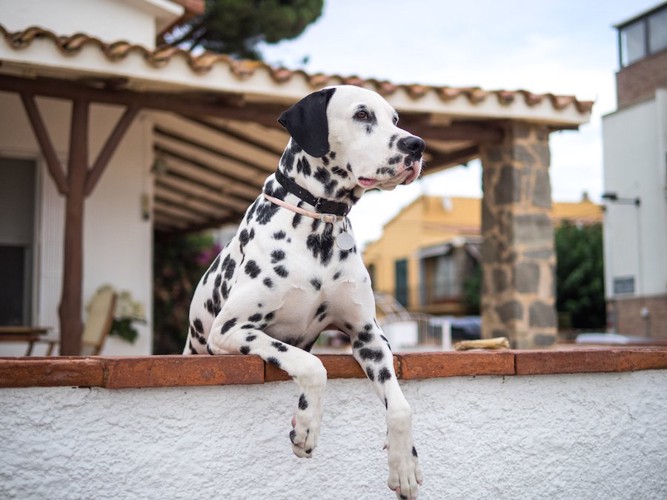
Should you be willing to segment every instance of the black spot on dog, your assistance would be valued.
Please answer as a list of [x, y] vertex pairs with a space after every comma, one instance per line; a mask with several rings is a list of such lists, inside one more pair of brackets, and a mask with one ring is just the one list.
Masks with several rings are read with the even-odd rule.
[[190, 354], [198, 354], [198, 350], [197, 352], [191, 342], [189, 344]]
[[384, 175], [386, 174], [395, 175], [395, 171], [393, 168], [387, 167], [381, 167], [376, 170], [376, 175]]
[[321, 304], [316, 311], [315, 316], [318, 316], [326, 312], [328, 307], [326, 302], [325, 302]]
[[366, 366], [366, 372], [367, 376], [370, 381], [374, 381], [375, 379], [375, 375], [373, 370], [372, 367], [368, 366], [367, 368]]
[[256, 210], [259, 199], [256, 199], [252, 204], [248, 210], [246, 214], [245, 220], [246, 224], [251, 222], [253, 217]]
[[240, 348], [240, 350], [241, 354], [245, 355], [249, 354], [250, 350], [250, 347], [246, 345], [245, 345]]
[[296, 430], [292, 429], [290, 432], [289, 436], [292, 443], [294, 444], [294, 441], [296, 437]]
[[263, 282], [264, 285], [269, 288], [273, 288], [273, 281], [269, 278], [268, 277], [264, 279]]
[[256, 313], [248, 317], [248, 321], [256, 323], [262, 320], [263, 316], [261, 313]]
[[279, 265], [280, 266], [276, 266], [273, 268], [275, 273], [279, 276], [283, 278], [287, 277], [289, 274], [288, 270], [283, 266]]
[[349, 176], [348, 172], [344, 169], [339, 166], [334, 166], [331, 171], [333, 174], [341, 177], [347, 179]]
[[395, 155], [389, 159], [387, 163], [390, 165], [394, 165], [400, 162], [402, 158], [402, 156], [400, 155]]
[[221, 289], [222, 296], [225, 300], [227, 299], [229, 295], [230, 289], [228, 286], [227, 281], [223, 282]]
[[412, 450], [412, 455], [416, 458], [418, 458], [418, 454], [416, 449], [413, 445]]
[[344, 325], [347, 330], [350, 331], [354, 328], [353, 327], [350, 323], [346, 322], [345, 321]]
[[329, 156], [331, 160], [335, 160], [336, 156], [336, 152], [334, 151], [330, 151]]
[[325, 191], [326, 196], [331, 196], [335, 189], [338, 184], [338, 181], [332, 179], [332, 180], [328, 182], [324, 185]]
[[244, 323], [241, 327], [241, 329], [255, 329], [255, 323]]
[[223, 335], [228, 332], [231, 328], [235, 326], [237, 322], [237, 318], [232, 318], [224, 323], [220, 331], [220, 334]]
[[371, 323], [366, 323], [363, 328], [364, 330], [364, 331], [368, 332], [372, 330], [373, 326]]
[[313, 278], [312, 280], [311, 278], [310, 284], [314, 287], [316, 291], [319, 291], [321, 289], [322, 283], [319, 279], [315, 278]]
[[302, 157], [297, 162], [297, 167], [296, 165], [297, 172], [301, 174], [305, 177], [309, 177], [312, 173], [312, 170], [310, 164], [307, 159], [308, 158]]
[[321, 220], [319, 219], [314, 219], [311, 225], [311, 231], [314, 232], [318, 229], [321, 223]]
[[285, 238], [286, 236], [286, 235], [285, 231], [279, 230], [281, 231], [274, 232], [273, 237], [273, 238], [277, 240], [281, 240]]
[[391, 379], [391, 373], [388, 368], [384, 367], [380, 370], [380, 371], [378, 375], [378, 379], [380, 383], [384, 383], [388, 380]]
[[279, 351], [281, 352], [285, 352], [289, 349], [288, 348], [284, 343], [277, 341], [275, 341], [270, 344]]
[[203, 324], [201, 320], [197, 318], [193, 322], [193, 326], [197, 333], [203, 334], [204, 333]]
[[208, 279], [209, 275], [217, 269], [220, 259], [220, 254], [218, 254], [218, 255], [213, 262], [207, 271], [203, 279], [203, 284], [206, 284]]
[[295, 156], [294, 153], [290, 147], [287, 147], [284, 151], [280, 159], [280, 164], [284, 169], [287, 172], [291, 171], [294, 165]]
[[216, 288], [219, 288], [222, 282], [222, 276], [221, 274], [217, 274], [216, 277], [214, 284], [215, 289]]
[[325, 166], [328, 166], [330, 162], [329, 158], [328, 158], [325, 156], [321, 158], [322, 162]]
[[300, 223], [302, 219], [302, 216], [299, 214], [295, 214], [292, 220], [292, 226], [295, 230], [297, 228]]
[[224, 277], [228, 280], [232, 278], [234, 274], [236, 265], [236, 261], [228, 257], [229, 259], [226, 265]]
[[398, 137], [398, 134], [395, 134], [390, 137], [389, 145], [388, 145], [390, 149], [393, 148], [394, 144]]
[[274, 312], [269, 312], [271, 313], [267, 313], [264, 317], [265, 321], [271, 321], [274, 317]]
[[298, 406], [300, 410], [304, 410], [308, 408], [308, 403], [304, 393], [302, 393], [299, 398]]
[[254, 260], [249, 260], [246, 264], [244, 269], [246, 274], [250, 276], [250, 277], [254, 279], [255, 278], [261, 273], [261, 269]]
[[334, 281], [339, 279], [341, 275], [341, 272], [339, 271], [335, 273], [332, 278]]
[[352, 173], [352, 168], [350, 163], [349, 162], [346, 166], [346, 170], [351, 173]]
[[271, 254], [271, 259], [272, 257], [271, 263], [275, 264], [276, 263], [284, 259], [286, 255], [284, 251], [282, 250], [274, 250]]
[[210, 346], [207, 345], [207, 351], [209, 355], [214, 355], [213, 351], [211, 350]]
[[327, 224], [324, 231], [320, 234], [312, 234], [308, 236], [306, 243], [307, 247], [311, 252], [315, 259], [319, 259], [321, 264], [325, 267], [331, 261], [333, 254], [334, 239], [332, 235], [333, 231], [333, 224]]
[[255, 340], [256, 339], [256, 335], [250, 335], [246, 337], [246, 342], [251, 342]]
[[362, 348], [365, 344], [361, 341], [359, 340], [355, 340], [353, 344], [353, 349], [357, 350], [358, 349]]
[[371, 360], [377, 362], [383, 361], [384, 356], [383, 352], [378, 349], [361, 348], [359, 352], [360, 357], [364, 360]]
[[374, 337], [372, 333], [366, 332], [360, 332], [358, 335], [358, 340], [365, 343], [370, 342]]
[[281, 366], [280, 362], [277, 358], [273, 357], [268, 357], [266, 361], [271, 364], [277, 367], [277, 368], [281, 368]]
[[326, 169], [321, 167], [318, 167], [313, 177], [321, 183], [324, 184], [329, 181], [331, 176], [329, 170]]
[[280, 207], [277, 205], [267, 200], [262, 200], [259, 205], [257, 212], [257, 223], [261, 225], [265, 225], [269, 223], [273, 217], [278, 211]]

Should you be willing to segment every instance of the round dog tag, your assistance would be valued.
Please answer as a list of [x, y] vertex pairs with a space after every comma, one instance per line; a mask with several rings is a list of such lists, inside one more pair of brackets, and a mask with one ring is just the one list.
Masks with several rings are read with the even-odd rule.
[[348, 251], [354, 247], [355, 243], [354, 237], [350, 233], [346, 232], [343, 232], [336, 236], [336, 244], [341, 250]]

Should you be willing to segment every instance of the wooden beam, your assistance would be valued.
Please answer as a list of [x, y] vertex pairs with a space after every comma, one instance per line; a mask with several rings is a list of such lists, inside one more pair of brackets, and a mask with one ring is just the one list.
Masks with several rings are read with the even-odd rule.
[[428, 161], [424, 172], [428, 174], [428, 173], [436, 171], [449, 167], [460, 165], [479, 157], [480, 151], [478, 146], [473, 146], [448, 153], [432, 153], [432, 159]]
[[60, 194], [66, 195], [68, 190], [67, 178], [61, 163], [56, 154], [48, 132], [35, 101], [34, 95], [21, 90], [20, 95], [23, 105], [36, 138], [46, 162], [48, 171], [56, 186]]
[[68, 172], [68, 187], [66, 199], [66, 207], [61, 301], [59, 307], [60, 329], [61, 338], [60, 355], [76, 356], [81, 354], [83, 326], [81, 314], [82, 310], [83, 250], [83, 231], [86, 181], [88, 169], [88, 148], [89, 102], [82, 99], [75, 99], [73, 103], [70, 132]]
[[[192, 165], [200, 169], [218, 177], [226, 182], [239, 183], [243, 185], [254, 184], [254, 181], [246, 178], [240, 177], [231, 173], [223, 171], [207, 163], [187, 156], [171, 148], [161, 145], [155, 145], [154, 150], [159, 153], [169, 157], [171, 157]], [[254, 197], [243, 197], [250, 201], [254, 200]]]
[[240, 121], [250, 121], [278, 128], [277, 119], [285, 109], [286, 105], [265, 103], [263, 104], [241, 103], [231, 95], [222, 95], [218, 93], [196, 93], [140, 92], [124, 89], [112, 89], [97, 88], [81, 84], [75, 81], [46, 78], [29, 79], [6, 75], [0, 75], [0, 90], [19, 93], [23, 92], [43, 96], [70, 100], [77, 98], [85, 99], [91, 102], [115, 105], [136, 106], [142, 108], [173, 112], [183, 116], [190, 115], [214, 116]]
[[504, 131], [500, 125], [490, 124], [487, 122], [459, 121], [455, 121], [448, 125], [434, 125], [429, 123], [423, 119], [412, 118], [402, 119], [400, 125], [410, 132], [426, 140], [457, 141], [461, 140], [472, 141], [478, 143], [497, 143], [502, 141], [504, 136]]
[[[196, 149], [201, 150], [213, 155], [239, 163], [245, 168], [249, 169], [267, 176], [275, 171], [276, 167], [268, 168], [260, 164], [233, 152], [227, 152], [191, 138], [172, 132], [160, 126], [155, 126], [154, 130], [156, 134]], [[277, 158], [275, 164], [278, 164]]]

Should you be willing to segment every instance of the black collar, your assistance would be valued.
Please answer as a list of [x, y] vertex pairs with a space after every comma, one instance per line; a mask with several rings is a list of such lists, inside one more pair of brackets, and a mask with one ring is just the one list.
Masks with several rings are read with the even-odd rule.
[[316, 197], [306, 189], [300, 186], [295, 181], [285, 176], [280, 170], [276, 170], [275, 177], [279, 184], [287, 191], [295, 195], [305, 202], [313, 206], [318, 213], [331, 214], [344, 217], [349, 213], [349, 206], [345, 203], [337, 202], [320, 197]]

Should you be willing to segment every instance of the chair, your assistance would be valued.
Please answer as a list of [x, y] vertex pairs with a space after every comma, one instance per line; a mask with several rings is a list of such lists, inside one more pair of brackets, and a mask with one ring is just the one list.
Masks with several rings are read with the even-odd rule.
[[[82, 355], [99, 355], [102, 349], [107, 336], [112, 328], [117, 295], [111, 287], [106, 286], [99, 289], [95, 293], [86, 308], [87, 314], [87, 319], [84, 325], [82, 340]], [[60, 341], [50, 341], [47, 353], [47, 356], [51, 356], [55, 346]]]

